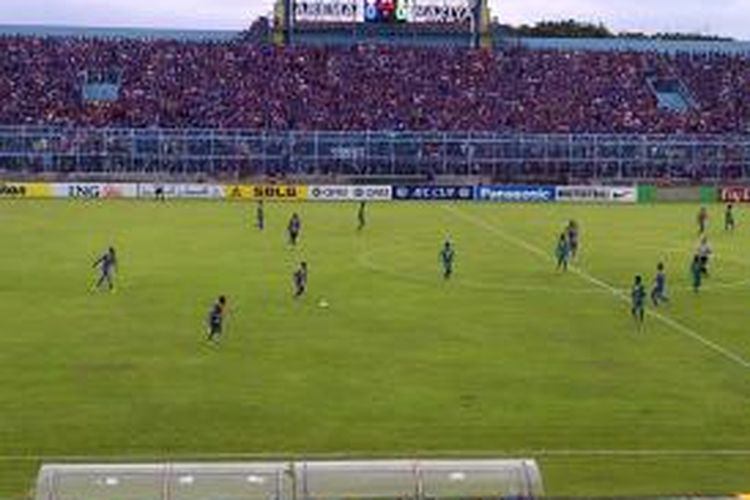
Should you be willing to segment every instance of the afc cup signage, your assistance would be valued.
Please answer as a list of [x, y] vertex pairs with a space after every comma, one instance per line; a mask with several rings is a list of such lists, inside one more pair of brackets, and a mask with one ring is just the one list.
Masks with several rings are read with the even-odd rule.
[[474, 199], [474, 187], [468, 186], [398, 186], [393, 188], [393, 199], [398, 200], [420, 200], [424, 201], [431, 200], [464, 200], [469, 201]]

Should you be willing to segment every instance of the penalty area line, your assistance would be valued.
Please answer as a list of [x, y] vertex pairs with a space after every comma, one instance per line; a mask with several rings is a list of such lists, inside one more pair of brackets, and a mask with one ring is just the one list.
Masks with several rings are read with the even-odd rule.
[[[647, 309], [647, 314], [681, 334], [696, 341], [727, 359], [745, 368], [750, 369], [750, 361], [698, 333], [694, 330], [657, 311]], [[540, 248], [503, 230], [481, 218], [466, 213], [458, 208], [445, 206], [444, 209], [463, 219], [487, 230], [499, 236], [505, 240], [530, 252], [545, 260], [551, 260], [550, 256]], [[599, 288], [606, 291], [625, 302], [629, 303], [630, 299], [624, 292], [599, 279], [577, 266], [570, 264], [569, 269], [582, 279]]]

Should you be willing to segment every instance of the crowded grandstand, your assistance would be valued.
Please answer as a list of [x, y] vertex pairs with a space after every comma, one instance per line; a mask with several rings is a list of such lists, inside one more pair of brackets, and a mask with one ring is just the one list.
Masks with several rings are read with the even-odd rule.
[[[544, 133], [745, 134], [750, 116], [746, 97], [750, 88], [750, 63], [745, 55], [713, 53], [665, 54], [646, 52], [540, 50], [516, 47], [505, 50], [390, 47], [382, 44], [346, 47], [273, 47], [241, 42], [51, 38], [35, 36], [5, 36], [1, 39], [0, 86], [5, 100], [0, 117], [3, 124], [33, 125], [146, 127], [321, 131], [475, 131]], [[86, 99], [82, 89], [98, 82], [114, 84], [117, 95]], [[659, 97], [665, 94], [672, 98], [661, 102]]]

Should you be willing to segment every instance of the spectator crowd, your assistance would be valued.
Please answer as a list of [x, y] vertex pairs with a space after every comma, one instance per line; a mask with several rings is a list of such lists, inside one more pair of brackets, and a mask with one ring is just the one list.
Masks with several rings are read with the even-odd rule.
[[[270, 130], [411, 130], [578, 133], [746, 133], [750, 122], [750, 58], [716, 54], [671, 56], [653, 53], [574, 52], [511, 49], [506, 51], [360, 46], [348, 48], [265, 47], [243, 42], [196, 42], [22, 37], [0, 36], [0, 124], [204, 128]], [[671, 78], [683, 82], [695, 105], [683, 113], [661, 109], [647, 81], [652, 77]], [[82, 85], [88, 75], [118, 74], [119, 98], [111, 102], [93, 102], [82, 99]]]

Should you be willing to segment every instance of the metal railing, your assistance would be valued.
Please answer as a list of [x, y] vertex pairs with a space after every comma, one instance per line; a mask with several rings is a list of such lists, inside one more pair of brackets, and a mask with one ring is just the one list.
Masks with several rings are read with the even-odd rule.
[[750, 179], [750, 135], [613, 135], [591, 134], [508, 134], [477, 132], [400, 132], [254, 131], [249, 130], [90, 128], [29, 126], [0, 126], [0, 173], [84, 173], [199, 174], [244, 177], [273, 174], [295, 175], [412, 176], [475, 175], [510, 181], [530, 178], [631, 180], [660, 178], [708, 180]]

